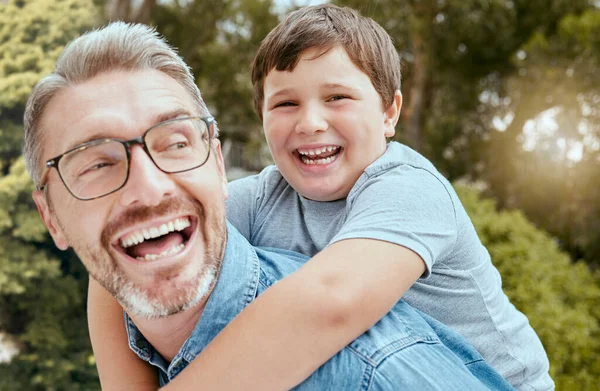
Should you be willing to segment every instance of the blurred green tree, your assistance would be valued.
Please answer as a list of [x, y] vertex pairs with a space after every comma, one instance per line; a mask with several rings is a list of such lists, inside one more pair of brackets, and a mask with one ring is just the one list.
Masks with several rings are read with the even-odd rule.
[[497, 212], [495, 203], [490, 199], [483, 199], [478, 191], [465, 187], [457, 186], [457, 191], [494, 263], [499, 270], [503, 280], [503, 289], [517, 308], [526, 314], [543, 343], [550, 358], [551, 374], [556, 383], [556, 390], [597, 390], [600, 383], [600, 299], [600, 277], [597, 273], [591, 274], [584, 263], [571, 263], [568, 254], [559, 250], [553, 238], [537, 228], [518, 211]]
[[194, 72], [199, 87], [205, 100], [218, 121], [221, 134], [221, 140], [225, 145], [231, 140], [245, 145], [245, 164], [249, 169], [260, 170], [264, 164], [264, 159], [254, 157], [261, 154], [265, 146], [260, 124], [253, 108], [253, 95], [250, 74], [250, 66], [256, 49], [261, 41], [278, 22], [278, 15], [274, 12], [272, 0], [210, 0], [206, 1], [172, 2], [159, 3], [153, 8], [152, 21], [173, 46], [177, 47], [181, 55]]
[[96, 8], [89, 0], [36, 0], [32, 1], [12, 1], [0, 5], [0, 139], [0, 252], [0, 333], [14, 341], [21, 351], [9, 364], [0, 364], [0, 390], [50, 390], [54, 389], [91, 390], [99, 388], [85, 321], [84, 300], [87, 282], [85, 270], [71, 253], [58, 255], [38, 216], [31, 197], [33, 187], [21, 158], [22, 122], [25, 103], [33, 86], [42, 75], [50, 72], [58, 55], [66, 43], [97, 23]]
[[11, 163], [20, 155], [22, 136], [22, 122], [25, 103], [34, 84], [44, 75], [51, 71], [58, 56], [65, 44], [97, 22], [91, 1], [67, 1], [63, 0], [55, 1], [18, 1], [12, 0], [5, 5], [0, 4], [0, 136], [3, 141], [0, 145], [0, 164], [6, 174]]
[[507, 78], [496, 92], [500, 103], [491, 110], [498, 117], [510, 117], [504, 132], [493, 132], [487, 147], [486, 170], [483, 177], [490, 186], [490, 191], [504, 207], [518, 208], [524, 211], [530, 219], [560, 239], [560, 243], [574, 259], [585, 258], [596, 268], [600, 266], [600, 112], [600, 73], [596, 72], [600, 64], [600, 9], [591, 9], [579, 14], [568, 14], [559, 21], [555, 30], [551, 34], [535, 33], [515, 54], [512, 61], [518, 71]]
[[38, 216], [30, 196], [33, 186], [24, 166], [23, 160], [19, 159], [11, 168], [8, 175], [0, 178], [0, 330], [16, 340], [22, 351], [8, 364], [0, 364], [0, 390], [88, 390], [99, 389], [96, 372], [87, 331], [84, 300], [87, 284], [87, 275], [80, 262], [71, 254], [62, 254], [60, 259]]

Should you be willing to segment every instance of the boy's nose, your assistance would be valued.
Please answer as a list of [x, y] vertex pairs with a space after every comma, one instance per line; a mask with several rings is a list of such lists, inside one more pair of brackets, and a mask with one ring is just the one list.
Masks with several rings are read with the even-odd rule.
[[300, 116], [296, 124], [295, 129], [296, 133], [307, 134], [313, 134], [317, 132], [323, 132], [327, 130], [329, 126], [328, 123], [318, 109], [313, 107], [314, 108], [308, 107], [300, 112]]
[[122, 206], [130, 206], [134, 204], [149, 206], [156, 206], [167, 197], [173, 195], [176, 189], [176, 185], [171, 175], [160, 170], [146, 153], [141, 145], [133, 145], [131, 148], [131, 155], [129, 171], [129, 176], [127, 182], [122, 190], [121, 201]]

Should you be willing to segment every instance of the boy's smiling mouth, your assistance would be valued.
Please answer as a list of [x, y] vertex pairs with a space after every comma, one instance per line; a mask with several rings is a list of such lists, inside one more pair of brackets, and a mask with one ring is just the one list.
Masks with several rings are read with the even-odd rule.
[[192, 218], [188, 216], [173, 218], [158, 225], [140, 228], [121, 237], [118, 241], [118, 246], [120, 250], [130, 257], [140, 261], [154, 261], [173, 256], [182, 252], [185, 248], [195, 229]]
[[303, 147], [296, 149], [299, 158], [302, 163], [308, 165], [324, 165], [329, 164], [336, 160], [342, 150], [342, 147], [337, 145], [324, 145], [326, 146], [313, 147], [309, 148], [307, 147]]

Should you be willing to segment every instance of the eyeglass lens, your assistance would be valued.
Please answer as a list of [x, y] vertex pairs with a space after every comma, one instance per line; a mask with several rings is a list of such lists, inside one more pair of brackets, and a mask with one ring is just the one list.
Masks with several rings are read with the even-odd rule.
[[[128, 163], [127, 152], [125, 143], [115, 140], [100, 140], [96, 143], [92, 143], [65, 154], [59, 161], [58, 169], [65, 184], [76, 197], [83, 199], [96, 198], [114, 191], [123, 186], [128, 176]], [[144, 137], [144, 141], [151, 158], [159, 169], [168, 173], [186, 171], [201, 166], [207, 160], [210, 146], [210, 135], [206, 123], [200, 119], [180, 119], [166, 122], [149, 130]]]

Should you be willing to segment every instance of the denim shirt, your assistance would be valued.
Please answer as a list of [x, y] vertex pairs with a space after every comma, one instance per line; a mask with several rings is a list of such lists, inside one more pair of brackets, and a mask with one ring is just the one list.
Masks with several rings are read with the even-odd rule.
[[[295, 390], [461, 390], [512, 389], [481, 357], [462, 337], [430, 317], [417, 311], [404, 302], [400, 300], [385, 317], [324, 364], [306, 380], [297, 386]], [[307, 261], [305, 256], [285, 250], [252, 247], [237, 231], [234, 227], [228, 224], [228, 241], [219, 276], [198, 323], [171, 363], [166, 362], [137, 329], [131, 319], [125, 313], [125, 319], [130, 348], [143, 360], [158, 368], [161, 387], [165, 385], [181, 372], [216, 336], [223, 328], [253, 300], [274, 283], [296, 270]], [[235, 377], [235, 367], [230, 374]]]

